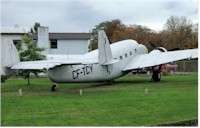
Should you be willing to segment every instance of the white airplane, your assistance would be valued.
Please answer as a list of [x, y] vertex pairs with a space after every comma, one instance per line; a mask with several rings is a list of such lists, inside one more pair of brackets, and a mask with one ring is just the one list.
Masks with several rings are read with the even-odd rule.
[[[75, 82], [88, 82], [105, 81], [109, 81], [122, 76], [135, 69], [140, 69], [146, 67], [155, 66], [175, 61], [179, 60], [186, 59], [198, 58], [198, 49], [194, 49], [173, 51], [167, 51], [164, 47], [159, 47], [149, 53], [147, 49], [144, 45], [136, 43], [138, 42], [131, 39], [120, 41], [110, 45], [107, 37], [104, 31], [100, 30], [98, 34], [98, 49], [85, 54], [81, 56], [74, 58], [66, 59], [54, 59], [38, 61], [18, 62], [6, 66], [7, 68], [14, 69], [46, 69], [49, 77], [51, 81], [56, 83]], [[8, 56], [11, 61], [13, 56]]]

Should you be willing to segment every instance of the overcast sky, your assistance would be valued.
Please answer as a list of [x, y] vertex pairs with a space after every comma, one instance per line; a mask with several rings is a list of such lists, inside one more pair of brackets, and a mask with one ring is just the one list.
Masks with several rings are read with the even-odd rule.
[[88, 32], [101, 22], [105, 21], [109, 21], [115, 19], [120, 19], [123, 23], [127, 25], [134, 24], [143, 25], [148, 27], [154, 30], [160, 30], [163, 28], [166, 21], [171, 15], [181, 16], [185, 16], [189, 19], [194, 23], [198, 23], [198, 0], [1, 0], [1, 25], [4, 26], [14, 27], [17, 23], [19, 27], [31, 27], [35, 22], [39, 22], [43, 26], [48, 26], [51, 32]]

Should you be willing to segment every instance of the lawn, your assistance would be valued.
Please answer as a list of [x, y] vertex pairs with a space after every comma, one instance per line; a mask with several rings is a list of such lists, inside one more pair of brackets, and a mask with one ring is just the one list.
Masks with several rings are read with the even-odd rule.
[[[21, 78], [11, 78], [1, 85], [1, 125], [4, 126], [147, 126], [161, 124], [168, 122], [172, 122], [193, 119], [198, 117], [198, 74], [191, 74], [187, 75], [177, 75], [163, 76], [161, 82], [148, 82], [150, 78], [145, 76], [126, 76], [115, 80], [112, 85], [102, 85], [98, 83], [75, 83], [59, 84], [59, 92], [50, 92], [52, 82], [47, 78], [37, 78], [31, 79], [31, 85], [27, 85], [27, 81]], [[17, 91], [22, 88], [23, 95], [21, 97]], [[79, 96], [79, 89], [83, 89], [83, 95]]]

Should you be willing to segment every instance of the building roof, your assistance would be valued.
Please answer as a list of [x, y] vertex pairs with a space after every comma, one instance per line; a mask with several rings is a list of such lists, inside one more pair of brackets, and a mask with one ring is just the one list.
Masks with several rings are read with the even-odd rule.
[[26, 27], [1, 27], [1, 34], [24, 34], [29, 32], [30, 28]]
[[[91, 37], [90, 33], [49, 33], [49, 39], [52, 40], [87, 40], [91, 39]], [[34, 39], [37, 39], [38, 37], [36, 33], [33, 33], [32, 36]]]
[[[91, 37], [90, 33], [49, 33], [49, 39], [51, 40], [55, 40], [53, 39], [58, 40], [87, 40], [91, 39]], [[2, 27], [0, 28], [1, 30], [1, 35], [20, 35], [29, 34], [31, 36], [35, 39], [37, 39], [38, 38], [37, 33], [30, 33], [30, 28], [26, 27]]]
[[83, 40], [87, 40], [91, 38], [91, 37], [90, 33], [49, 33], [49, 39], [60, 39], [60, 40], [64, 39], [75, 40], [79, 40], [79, 39]]

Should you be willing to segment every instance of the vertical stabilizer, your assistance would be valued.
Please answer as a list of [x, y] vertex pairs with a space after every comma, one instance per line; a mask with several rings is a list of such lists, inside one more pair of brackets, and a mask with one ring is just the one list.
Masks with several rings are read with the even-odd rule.
[[103, 65], [107, 65], [112, 64], [118, 61], [113, 59], [111, 50], [109, 41], [104, 31], [102, 30], [100, 30], [98, 34], [98, 49], [99, 55], [98, 53], [99, 64]]
[[13, 72], [10, 70], [9, 71], [9, 67], [10, 67], [14, 64], [15, 64], [20, 61], [19, 55], [17, 50], [11, 39], [6, 39], [2, 41], [1, 44], [1, 74], [9, 75]]

